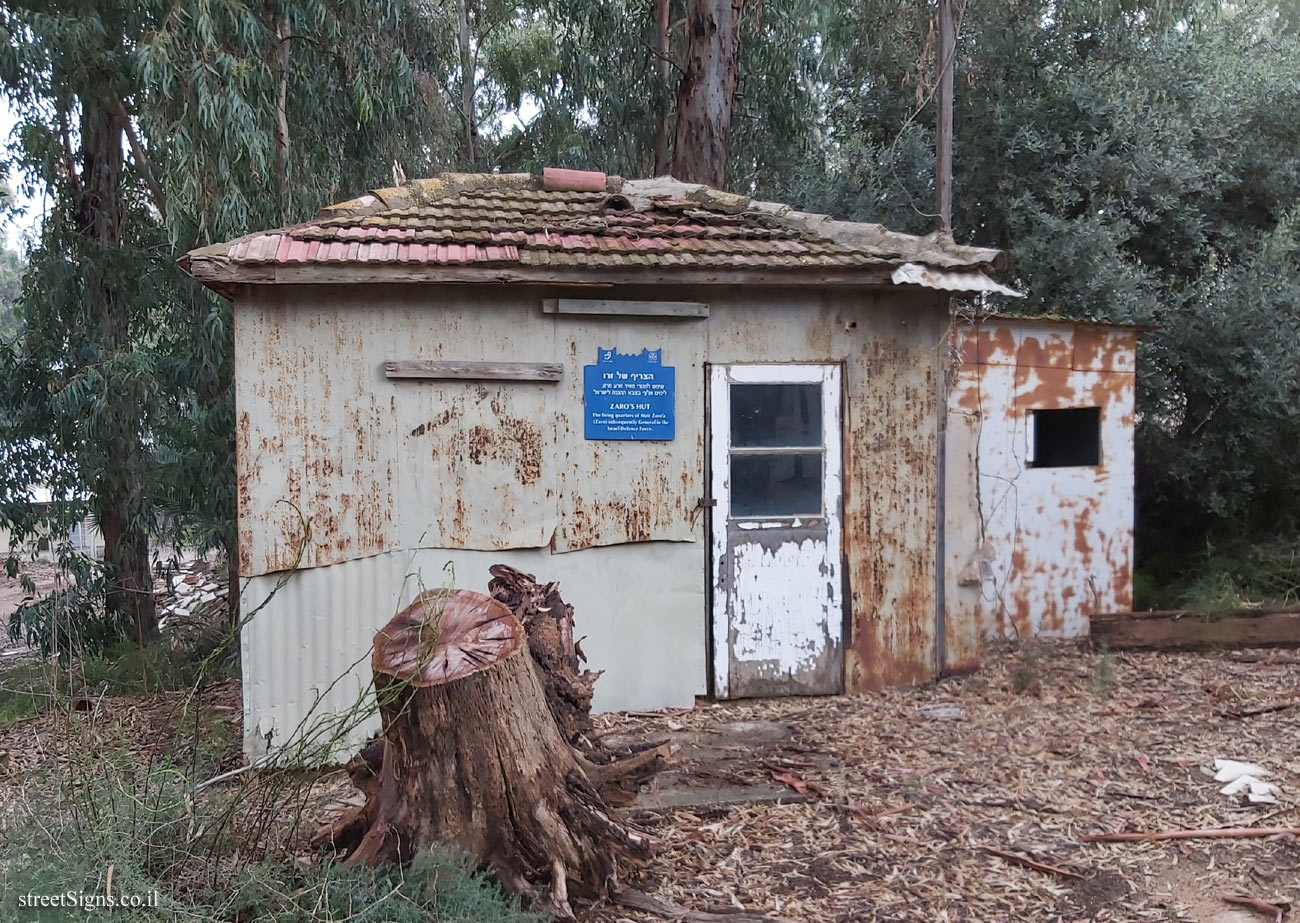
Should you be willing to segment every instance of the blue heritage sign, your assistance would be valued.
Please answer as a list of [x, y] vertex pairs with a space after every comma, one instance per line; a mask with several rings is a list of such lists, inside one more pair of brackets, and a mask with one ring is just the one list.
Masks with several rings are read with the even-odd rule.
[[662, 349], [644, 349], [638, 354], [622, 354], [613, 349], [599, 348], [597, 364], [584, 366], [585, 422], [585, 439], [593, 440], [672, 440], [674, 435], [675, 368], [662, 366]]

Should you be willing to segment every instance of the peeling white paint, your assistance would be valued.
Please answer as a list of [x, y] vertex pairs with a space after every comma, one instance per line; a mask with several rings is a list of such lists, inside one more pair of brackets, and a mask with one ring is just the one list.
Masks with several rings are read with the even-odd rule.
[[[759, 544], [741, 543], [734, 546], [731, 564], [732, 584], [730, 590], [730, 638], [732, 658], [739, 661], [765, 661], [775, 663], [781, 671], [799, 672], [812, 666], [829, 641], [838, 638], [840, 620], [831, 618], [824, 605], [833, 599], [832, 589], [822, 575], [827, 559], [826, 541], [808, 538], [798, 542], [788, 541], [771, 550]], [[811, 608], [819, 618], [810, 624], [791, 616]], [[815, 605], [819, 588], [823, 596], [822, 605]]]
[[[840, 569], [842, 480], [840, 367], [833, 365], [734, 365], [713, 367], [710, 376], [710, 452], [714, 509], [712, 529], [714, 693], [721, 697], [774, 692], [784, 683], [790, 692], [836, 692], [843, 688], [842, 594]], [[820, 516], [733, 518], [730, 514], [730, 384], [820, 384], [822, 389], [823, 511]]]
[[[960, 364], [948, 404], [945, 519], [947, 668], [964, 670], [978, 663], [978, 641], [990, 638], [1074, 638], [1087, 634], [1091, 613], [1123, 610], [1132, 607], [1134, 479], [1134, 330], [1106, 325], [1002, 320], [957, 328], [953, 341]], [[1030, 457], [1033, 411], [1098, 407], [1100, 464], [1065, 467], [1035, 467]]]

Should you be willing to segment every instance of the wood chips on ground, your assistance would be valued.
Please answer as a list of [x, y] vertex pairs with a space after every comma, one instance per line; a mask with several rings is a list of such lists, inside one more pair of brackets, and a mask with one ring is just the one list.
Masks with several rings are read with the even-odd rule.
[[[1204, 654], [1115, 653], [1104, 657], [1072, 644], [991, 650], [980, 673], [924, 687], [860, 696], [725, 703], [657, 716], [600, 715], [597, 732], [655, 736], [677, 727], [704, 732], [743, 721], [776, 721], [789, 726], [780, 761], [740, 752], [703, 771], [737, 780], [770, 781], [774, 772], [791, 773], [807, 786], [810, 801], [792, 805], [757, 804], [641, 814], [637, 819], [662, 842], [662, 851], [628, 883], [696, 910], [742, 906], [799, 921], [1210, 921], [1228, 907], [1219, 898], [1233, 892], [1300, 904], [1300, 838], [1084, 845], [1079, 835], [1100, 832], [1234, 826], [1300, 826], [1300, 707], [1230, 718], [1264, 705], [1287, 704], [1300, 693], [1300, 661], [1289, 651]], [[1222, 757], [1260, 762], [1284, 791], [1279, 804], [1246, 806], [1222, 794], [1203, 768]], [[985, 847], [1018, 854], [1083, 875], [1079, 881], [1023, 867], [986, 853]], [[620, 907], [596, 907], [579, 916], [589, 923], [652, 919]]]
[[[662, 846], [646, 866], [629, 871], [627, 885], [700, 911], [742, 907], [809, 923], [848, 921], [1227, 921], [1222, 895], [1236, 892], [1300, 906], [1300, 838], [1084, 844], [1081, 835], [1105, 832], [1237, 826], [1300, 826], [1300, 703], [1300, 657], [1294, 651], [1096, 654], [1072, 643], [991, 650], [980, 673], [923, 687], [867, 695], [705, 704], [692, 711], [595, 716], [596, 733], [658, 740], [676, 733], [720, 740], [706, 760], [675, 766], [676, 775], [699, 778], [700, 786], [769, 790], [773, 782], [807, 789], [800, 804], [757, 803], [656, 811], [630, 809], [630, 813]], [[6, 787], [19, 788], [27, 768], [55, 756], [74, 716], [46, 715], [0, 731], [0, 770]], [[145, 755], [164, 752], [184, 694], [96, 701], [95, 713], [117, 720]], [[1205, 771], [1216, 757], [1264, 764], [1283, 791], [1279, 804], [1246, 806], [1224, 795]], [[336, 771], [316, 783], [323, 796], [307, 813], [305, 827], [331, 819], [355, 793]], [[238, 684], [227, 682], [207, 691], [203, 705], [229, 718], [232, 745], [239, 741]], [[582, 923], [653, 920], [621, 906], [580, 908]], [[984, 851], [992, 848], [1082, 875], [1082, 881], [1025, 867]], [[761, 747], [734, 740], [743, 722], [758, 722], [765, 732]]]

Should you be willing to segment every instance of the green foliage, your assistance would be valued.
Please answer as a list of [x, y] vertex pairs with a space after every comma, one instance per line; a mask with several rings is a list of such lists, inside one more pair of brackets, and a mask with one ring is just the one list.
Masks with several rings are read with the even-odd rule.
[[6, 727], [44, 712], [54, 700], [54, 693], [50, 667], [46, 662], [24, 659], [0, 669], [0, 728]]
[[497, 886], [474, 872], [462, 856], [446, 851], [419, 853], [405, 870], [380, 872], [332, 867], [289, 873], [287, 869], [265, 866], [247, 871], [232, 901], [241, 919], [269, 923], [307, 923], [365, 918], [403, 923], [425, 923], [430, 919], [464, 921], [468, 923], [540, 923], [542, 916], [522, 911], [514, 900], [504, 897]]
[[245, 865], [231, 865], [204, 837], [205, 825], [216, 825], [223, 805], [219, 798], [195, 800], [188, 795], [184, 777], [165, 762], [138, 768], [123, 750], [104, 752], [86, 778], [76, 781], [43, 775], [28, 781], [13, 812], [0, 819], [0, 861], [7, 872], [0, 880], [0, 911], [6, 919], [58, 923], [85, 913], [69, 907], [40, 908], [22, 905], [25, 895], [77, 894], [92, 900], [110, 893], [116, 898], [144, 898], [154, 906], [112, 908], [112, 918], [137, 923], [163, 923], [181, 918], [202, 923], [325, 923], [335, 921], [383, 920], [392, 923], [426, 923], [430, 919], [483, 923], [541, 923], [541, 916], [524, 912], [493, 883], [473, 871], [463, 856], [446, 851], [420, 853], [406, 868], [348, 869], [333, 865], [299, 867], [288, 855]]
[[103, 565], [63, 544], [57, 548], [59, 565], [65, 578], [49, 595], [21, 603], [9, 617], [8, 632], [10, 639], [20, 640], [46, 657], [53, 655], [64, 665], [76, 654], [93, 654], [116, 642], [125, 633], [125, 625], [102, 605], [107, 577]]
[[21, 291], [21, 281], [25, 263], [18, 254], [6, 248], [0, 250], [0, 350], [11, 344], [15, 346], [22, 329], [22, 321], [16, 309]]
[[1288, 606], [1300, 603], [1300, 539], [1281, 539], [1253, 543], [1239, 538], [1219, 544], [1208, 542], [1196, 553], [1186, 556], [1174, 553], [1152, 556], [1142, 577], [1153, 589], [1150, 604], [1154, 608], [1184, 608], [1211, 614], [1224, 612], [1250, 605]]
[[[191, 689], [202, 680], [212, 680], [233, 674], [232, 649], [221, 634], [214, 630], [191, 643], [177, 647], [166, 641], [144, 644], [122, 641], [107, 649], [88, 655], [81, 660], [74, 671], [76, 682], [88, 692], [109, 695], [131, 695]], [[214, 663], [208, 660], [215, 651], [223, 653]]]
[[1134, 575], [1134, 611], [1152, 610], [1158, 608], [1162, 590], [1148, 570], [1137, 570]]

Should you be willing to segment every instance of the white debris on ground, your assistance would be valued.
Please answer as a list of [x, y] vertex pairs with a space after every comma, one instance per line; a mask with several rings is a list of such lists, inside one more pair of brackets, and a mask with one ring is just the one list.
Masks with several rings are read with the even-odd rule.
[[205, 617], [213, 603], [225, 604], [228, 583], [225, 563], [221, 561], [192, 560], [179, 564], [176, 570], [155, 582], [160, 629], [165, 631], [177, 621], [187, 621], [195, 617]]
[[1233, 796], [1245, 794], [1247, 802], [1258, 804], [1277, 804], [1282, 791], [1276, 784], [1263, 780], [1270, 775], [1268, 770], [1258, 764], [1227, 759], [1214, 759], [1214, 781], [1229, 783], [1219, 790], [1222, 795]]

